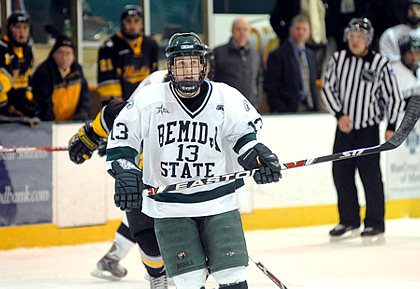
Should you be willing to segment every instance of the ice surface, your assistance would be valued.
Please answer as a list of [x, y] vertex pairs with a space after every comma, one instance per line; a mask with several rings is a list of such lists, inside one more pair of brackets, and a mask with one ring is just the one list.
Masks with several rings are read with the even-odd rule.
[[[386, 221], [386, 241], [384, 245], [364, 246], [360, 238], [344, 241], [340, 243], [329, 243], [328, 232], [333, 226], [326, 226], [246, 232], [248, 251], [289, 288], [334, 289], [384, 289], [388, 288], [411, 289], [420, 289], [420, 219], [401, 219]], [[149, 289], [149, 284], [144, 278], [145, 269], [141, 264], [137, 248], [132, 250], [121, 264], [128, 269], [128, 275], [119, 282], [111, 282], [93, 278], [89, 274], [97, 262], [109, 248], [112, 241], [74, 246], [67, 246], [46, 248], [20, 249], [0, 251], [0, 288], [21, 289], [33, 288], [38, 289], [84, 288], [93, 289]], [[250, 261], [247, 271], [249, 288], [277, 288], [275, 284]], [[206, 284], [206, 288], [218, 288], [216, 283], [211, 277]]]

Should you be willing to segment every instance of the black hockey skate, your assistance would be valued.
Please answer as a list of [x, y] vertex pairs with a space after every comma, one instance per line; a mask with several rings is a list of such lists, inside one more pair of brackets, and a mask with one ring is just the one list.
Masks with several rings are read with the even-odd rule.
[[371, 227], [366, 227], [361, 234], [363, 244], [368, 245], [377, 245], [384, 244], [385, 242], [384, 231], [377, 228]]
[[360, 236], [360, 231], [359, 227], [345, 225], [340, 223], [329, 232], [330, 236], [330, 242], [337, 242], [342, 240], [354, 238]]
[[96, 267], [90, 274], [94, 277], [111, 281], [119, 281], [123, 277], [127, 276], [127, 270], [119, 263], [120, 259], [118, 257], [116, 253], [118, 249], [118, 245], [114, 243], [108, 253], [99, 260]]

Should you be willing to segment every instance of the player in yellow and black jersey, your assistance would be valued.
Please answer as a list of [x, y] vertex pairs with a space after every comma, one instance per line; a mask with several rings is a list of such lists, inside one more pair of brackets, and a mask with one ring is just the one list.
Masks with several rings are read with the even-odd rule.
[[7, 33], [0, 41], [0, 114], [10, 116], [34, 116], [36, 111], [30, 84], [31, 69], [33, 62], [32, 48], [29, 42], [31, 25], [31, 20], [29, 15], [22, 11], [15, 11], [7, 18]]
[[106, 105], [111, 101], [116, 101], [127, 100], [138, 85], [143, 80], [152, 72], [157, 70], [158, 52], [158, 46], [154, 39], [143, 34], [143, 10], [138, 6], [130, 5], [125, 7], [121, 15], [121, 32], [112, 36], [103, 43], [99, 50], [98, 63], [98, 92], [101, 98], [102, 105]]

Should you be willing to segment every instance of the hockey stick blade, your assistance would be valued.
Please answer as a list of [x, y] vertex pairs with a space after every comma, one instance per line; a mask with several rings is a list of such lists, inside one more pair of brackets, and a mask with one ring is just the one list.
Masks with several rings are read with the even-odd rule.
[[[402, 144], [416, 124], [420, 114], [420, 96], [416, 96], [411, 98], [402, 121], [395, 133], [389, 140], [381, 145], [365, 148], [361, 148], [329, 155], [280, 164], [281, 170], [285, 170], [300, 167], [312, 165], [331, 161], [335, 161], [377, 153], [394, 149], [398, 147]], [[144, 196], [171, 191], [175, 191], [188, 188], [196, 187], [209, 184], [235, 180], [253, 176], [259, 168], [212, 177], [193, 180], [165, 186], [157, 188], [147, 189], [143, 191], [143, 196]]]
[[256, 260], [248, 254], [249, 260], [251, 260], [257, 267], [259, 269], [276, 284], [279, 288], [283, 289], [287, 289], [287, 287], [275, 276], [260, 262]]
[[61, 151], [67, 151], [68, 149], [69, 148], [62, 146], [64, 147], [29, 147], [9, 148], [4, 148], [0, 146], [0, 153], [20, 153], [25, 152], [44, 151], [48, 152]]

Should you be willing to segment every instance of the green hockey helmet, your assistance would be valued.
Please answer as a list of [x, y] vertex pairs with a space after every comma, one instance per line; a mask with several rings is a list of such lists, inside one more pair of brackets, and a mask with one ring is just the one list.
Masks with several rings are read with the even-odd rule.
[[[204, 45], [198, 35], [192, 32], [187, 33], [177, 33], [172, 36], [169, 41], [166, 50], [166, 56], [168, 60], [168, 76], [173, 85], [179, 90], [184, 93], [191, 94], [195, 93], [199, 88], [204, 80], [206, 73], [206, 63], [205, 56], [207, 52], [206, 45]], [[199, 56], [200, 63], [202, 67], [199, 73], [198, 81], [178, 81], [178, 78], [174, 71], [175, 59], [182, 56]]]

